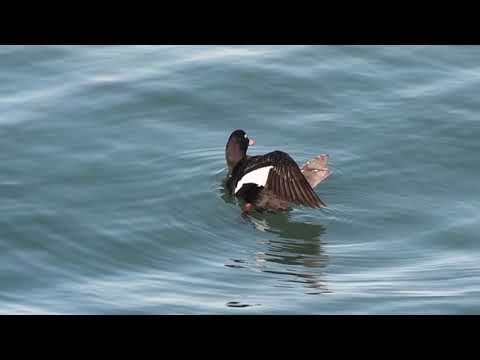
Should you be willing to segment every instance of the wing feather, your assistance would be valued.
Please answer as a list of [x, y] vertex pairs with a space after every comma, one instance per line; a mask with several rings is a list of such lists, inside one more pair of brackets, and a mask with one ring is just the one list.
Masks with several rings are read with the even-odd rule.
[[264, 187], [277, 197], [286, 201], [316, 208], [326, 206], [319, 198], [304, 176], [296, 162], [286, 153], [279, 151], [275, 151], [261, 156], [253, 156], [239, 166], [234, 170], [233, 177], [239, 180], [239, 174], [246, 174], [257, 169], [268, 166], [273, 166], [270, 171]]
[[270, 172], [269, 179], [266, 184], [266, 188], [282, 199], [287, 201], [312, 207], [324, 207], [326, 206], [318, 197], [307, 181], [296, 163], [288, 154], [276, 150], [275, 152], [264, 155], [268, 160], [270, 165], [273, 165], [272, 171]]

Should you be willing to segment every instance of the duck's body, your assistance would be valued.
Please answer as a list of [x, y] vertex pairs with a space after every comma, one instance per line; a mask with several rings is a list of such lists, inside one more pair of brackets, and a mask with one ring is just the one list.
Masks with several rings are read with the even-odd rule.
[[[291, 203], [298, 204], [315, 208], [326, 207], [312, 188], [330, 174], [325, 164], [327, 159], [318, 157], [309, 162], [301, 169], [293, 159], [285, 152], [277, 151], [257, 156], [246, 156], [247, 147], [254, 144], [242, 130], [236, 130], [231, 135], [226, 147], [226, 158], [229, 169], [226, 186], [230, 194], [244, 200], [246, 204], [244, 210], [249, 212], [254, 208], [258, 210], [287, 211]], [[319, 168], [320, 162], [323, 167]]]

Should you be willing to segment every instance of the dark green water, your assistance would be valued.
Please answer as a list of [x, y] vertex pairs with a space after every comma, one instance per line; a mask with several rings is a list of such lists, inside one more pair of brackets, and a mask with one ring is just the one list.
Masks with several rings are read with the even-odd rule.
[[[104, 46], [0, 46], [0, 313], [125, 314], [443, 314], [480, 313], [480, 200], [479, 196], [480, 112], [480, 47], [416, 46], [221, 46]], [[324, 210], [297, 208], [287, 215], [256, 215], [248, 222], [240, 216], [240, 207], [222, 193], [222, 180], [226, 173], [223, 147], [231, 131], [242, 127], [258, 144], [251, 151], [252, 155], [282, 149], [301, 163], [320, 153], [329, 153], [333, 175], [315, 190], [330, 207]]]

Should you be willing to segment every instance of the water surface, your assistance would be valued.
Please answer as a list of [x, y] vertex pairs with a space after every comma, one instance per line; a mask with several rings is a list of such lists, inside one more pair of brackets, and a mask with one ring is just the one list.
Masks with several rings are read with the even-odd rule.
[[[480, 289], [479, 140], [480, 46], [439, 46], [0, 46], [0, 313], [109, 314], [443, 314], [479, 313]], [[240, 207], [222, 191], [222, 180], [226, 174], [224, 147], [231, 130], [242, 128], [258, 143], [251, 151], [252, 155], [282, 149], [301, 163], [320, 153], [329, 153], [333, 175], [316, 189], [328, 209], [296, 208], [287, 215], [255, 214], [248, 221], [240, 216]]]

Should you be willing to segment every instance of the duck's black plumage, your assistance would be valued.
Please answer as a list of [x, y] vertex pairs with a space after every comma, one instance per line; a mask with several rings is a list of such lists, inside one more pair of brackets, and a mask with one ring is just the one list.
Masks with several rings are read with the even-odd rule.
[[[248, 144], [252, 142], [242, 130], [236, 130], [230, 137], [226, 149], [227, 164], [229, 159], [236, 158], [237, 162], [229, 162], [230, 173], [227, 179], [226, 186], [229, 192], [260, 209], [281, 210], [287, 210], [289, 202], [315, 208], [327, 206], [319, 198], [308, 182], [297, 164], [287, 153], [280, 151], [275, 151], [259, 156], [246, 156]], [[258, 177], [246, 177], [247, 174], [252, 174], [257, 171]], [[239, 152], [243, 155], [238, 156]]]

